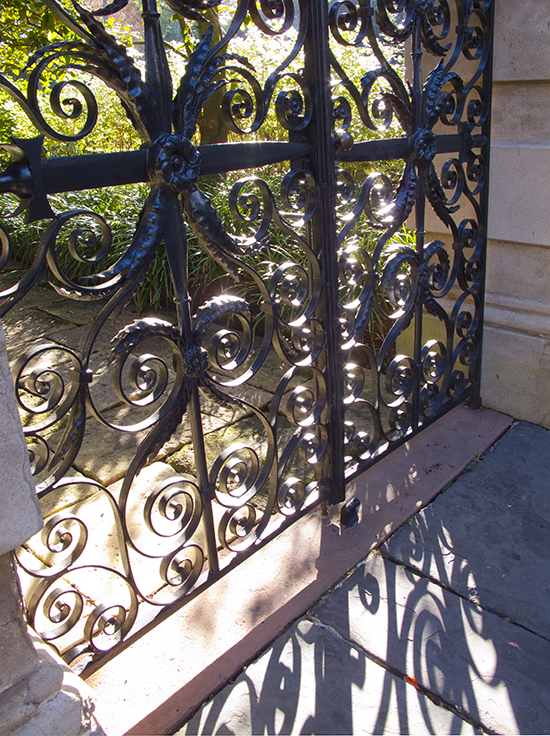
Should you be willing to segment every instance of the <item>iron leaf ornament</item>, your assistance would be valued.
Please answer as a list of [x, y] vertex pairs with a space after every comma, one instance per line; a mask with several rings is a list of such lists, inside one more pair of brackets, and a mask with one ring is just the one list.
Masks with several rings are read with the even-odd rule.
[[[142, 9], [144, 72], [108, 30], [113, 16], [128, 7], [130, 0], [105, 0], [104, 7], [91, 11], [75, 0], [41, 0], [72, 33], [72, 40], [51, 44], [30, 57], [25, 92], [0, 74], [0, 88], [19, 104], [40, 135], [3, 146], [12, 163], [0, 174], [0, 193], [14, 193], [28, 222], [43, 221], [43, 232], [28, 270], [12, 269], [13, 250], [7, 230], [0, 227], [0, 262], [11, 284], [0, 293], [0, 318], [26, 295], [48, 267], [57, 291], [78, 301], [98, 301], [97, 308], [82, 305], [84, 337], [78, 353], [53, 334], [49, 343], [33, 343], [15, 362], [14, 379], [40, 497], [83, 485], [108, 504], [118, 545], [116, 569], [110, 561], [101, 573], [119, 588], [114, 605], [101, 600], [91, 613], [81, 574], [98, 569], [80, 558], [94, 532], [66, 505], [48, 521], [46, 545], [55, 564], [45, 570], [40, 555], [20, 554], [19, 565], [40, 582], [28, 603], [29, 618], [50, 642], [83, 629], [64, 656], [69, 662], [85, 654], [95, 660], [154, 617], [157, 611], [208, 585], [291, 521], [321, 502], [343, 502], [346, 482], [462, 399], [478, 397], [484, 268], [486, 153], [490, 80], [483, 74], [490, 55], [490, 0], [243, 0], [221, 6], [220, 0], [162, 0], [175, 14], [200, 24], [201, 33], [178, 81], [171, 76], [156, 0], [137, 0]], [[98, 108], [89, 74], [113, 91], [143, 144], [138, 149], [78, 156], [43, 156], [44, 139], [78, 144], [98, 125]], [[112, 256], [116, 232], [95, 205], [54, 213], [52, 195], [140, 183], [147, 187], [123, 250]], [[134, 320], [123, 312], [164, 247], [175, 294], [176, 324], [156, 317]], [[192, 312], [188, 276], [188, 232], [231, 278], [246, 281], [239, 297], [228, 293], [208, 299]], [[238, 143], [197, 144], [198, 116], [221, 90], [220, 114]], [[242, 171], [226, 199], [235, 235], [200, 185], [200, 176]], [[257, 72], [244, 56], [227, 52], [234, 38], [237, 46], [249, 23], [276, 51]], [[447, 238], [426, 242], [426, 204], [450, 230]], [[278, 196], [268, 180], [244, 172], [285, 162]], [[168, 477], [143, 490], [136, 476], [157, 460]], [[84, 264], [87, 276], [71, 277], [63, 271], [66, 256]], [[215, 42], [213, 9], [219, 8], [223, 37]], [[471, 77], [458, 77], [464, 58], [474, 62]], [[112, 441], [117, 467], [100, 450]], [[410, 49], [413, 60], [405, 83], [404, 60]], [[106, 361], [101, 337], [112, 337]], [[146, 559], [147, 581], [139, 576]], [[84, 474], [71, 479], [72, 468]]]
[[[78, 134], [66, 135], [56, 132], [44, 119], [38, 105], [37, 94], [41, 74], [51, 61], [69, 59], [71, 67], [95, 75], [117, 94], [126, 113], [147, 148], [147, 170], [152, 190], [142, 210], [136, 230], [127, 251], [115, 264], [87, 279], [90, 285], [79, 290], [64, 289], [64, 293], [80, 297], [102, 298], [142, 271], [152, 260], [165, 235], [165, 212], [171, 198], [178, 198], [189, 226], [205, 250], [238, 282], [238, 272], [230, 256], [239, 254], [239, 241], [228, 234], [209, 199], [196, 185], [200, 167], [200, 155], [190, 141], [196, 130], [198, 117], [204, 105], [226, 81], [213, 79], [230, 59], [244, 65], [248, 65], [247, 59], [229, 54], [212, 54], [213, 28], [207, 29], [189, 58], [175, 97], [171, 93], [171, 77], [160, 33], [155, 0], [144, 0], [145, 25], [150, 24], [153, 28], [146, 31], [146, 70], [145, 81], [133, 60], [97, 18], [115, 13], [127, 6], [127, 0], [119, 0], [98, 11], [90, 12], [74, 1], [73, 6], [82, 24], [77, 23], [55, 0], [44, 0], [46, 4], [63, 23], [81, 38], [82, 42], [67, 42], [50, 45], [33, 56], [30, 63], [37, 65], [31, 75], [27, 98], [0, 74], [0, 86], [11, 94], [24, 109], [41, 133], [55, 140], [77, 140], [89, 134], [97, 119], [97, 105], [90, 91], [81, 83], [71, 81], [84, 95], [88, 107], [86, 123]], [[3, 190], [12, 192], [22, 200], [19, 210], [27, 208], [27, 221], [55, 216], [40, 185], [41, 149], [29, 141], [17, 141], [8, 149], [17, 158], [5, 173]], [[217, 5], [219, 0], [187, 2], [172, 0], [169, 7], [191, 19], [196, 19], [197, 13]], [[82, 113], [82, 104], [76, 100], [63, 100], [74, 105], [70, 116], [77, 119]], [[58, 85], [52, 94], [60, 100], [62, 90]], [[34, 185], [28, 183], [34, 175]]]
[[[20, 282], [6, 291], [0, 313], [5, 313], [35, 285], [47, 262], [58, 282], [53, 284], [59, 292], [72, 298], [91, 300], [109, 298], [89, 332], [78, 367], [67, 426], [59, 448], [50, 459], [47, 486], [60, 479], [69, 468], [82, 444], [85, 423], [84, 408], [92, 375], [88, 366], [93, 345], [107, 318], [127, 303], [143, 280], [161, 244], [165, 246], [176, 295], [179, 326], [140, 320], [114, 337], [112, 362], [114, 390], [120, 393], [121, 368], [137, 342], [156, 336], [170, 342], [177, 357], [178, 393], [172, 392], [160, 411], [158, 424], [148, 434], [130, 475], [135, 475], [176, 429], [188, 407], [192, 380], [209, 400], [224, 404], [237, 401], [220, 391], [207, 376], [208, 356], [201, 343], [205, 325], [216, 316], [247, 310], [243, 300], [231, 301], [231, 297], [220, 297], [202, 306], [195, 329], [190, 312], [187, 281], [187, 238], [184, 219], [203, 247], [236, 282], [240, 279], [236, 263], [241, 250], [239, 239], [228, 234], [208, 196], [196, 185], [200, 170], [200, 153], [191, 142], [202, 107], [226, 81], [215, 77], [229, 60], [250, 67], [245, 58], [225, 53], [219, 54], [212, 50], [213, 29], [209, 26], [190, 55], [175, 96], [160, 29], [156, 0], [143, 0], [145, 39], [145, 77], [127, 52], [105, 28], [99, 19], [124, 9], [128, 0], [116, 0], [102, 9], [91, 13], [74, 0], [72, 4], [79, 22], [54, 0], [44, 0], [45, 4], [80, 40], [53, 44], [32, 55], [27, 97], [0, 74], [0, 86], [21, 105], [42, 135], [32, 140], [15, 140], [5, 147], [14, 160], [1, 177], [0, 188], [16, 195], [21, 203], [18, 212], [27, 209], [27, 221], [49, 218], [51, 222], [38, 248], [33, 265]], [[56, 258], [56, 245], [61, 229], [82, 214], [92, 218], [101, 228], [102, 245], [96, 259], [97, 263], [109, 249], [112, 238], [108, 224], [96, 213], [73, 209], [56, 216], [50, 206], [41, 175], [45, 160], [41, 155], [43, 136], [58, 140], [78, 140], [89, 134], [97, 119], [97, 104], [90, 90], [77, 80], [69, 82], [82, 92], [87, 107], [86, 122], [79, 132], [70, 136], [54, 130], [41, 114], [37, 95], [42, 72], [54, 61], [98, 77], [117, 94], [127, 115], [143, 141], [147, 177], [151, 186], [129, 245], [123, 255], [110, 266], [76, 284], [64, 276]], [[217, 5], [220, 0], [170, 0], [171, 9], [190, 19], [197, 19], [199, 13]], [[8, 233], [1, 229], [1, 261], [6, 264], [12, 253]], [[79, 118], [84, 112], [82, 103], [75, 99], [63, 99], [64, 106], [73, 105], [68, 117]], [[50, 101], [61, 110], [62, 92], [68, 81], [54, 87]], [[75, 242], [82, 232], [76, 227], [71, 236]]]

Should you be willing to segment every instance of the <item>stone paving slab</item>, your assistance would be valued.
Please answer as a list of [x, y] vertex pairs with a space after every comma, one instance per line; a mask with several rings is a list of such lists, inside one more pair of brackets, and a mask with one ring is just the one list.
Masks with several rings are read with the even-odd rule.
[[550, 598], [550, 431], [526, 422], [520, 422], [514, 426], [483, 459], [460, 477], [449, 489], [388, 540], [382, 551], [444, 584], [461, 595], [525, 627], [550, 640], [550, 618], [547, 611]]
[[348, 498], [355, 495], [362, 503], [359, 523], [349, 529], [339, 528], [337, 507], [324, 517], [320, 510], [308, 514], [178, 611], [174, 612], [145, 635], [133, 641], [114, 658], [84, 675], [96, 693], [99, 719], [109, 734], [172, 734], [214, 692], [222, 688], [291, 624], [299, 618], [376, 546], [457, 476], [476, 455], [487, 450], [509, 426], [511, 418], [489, 411], [473, 411], [464, 407], [458, 407], [383, 459], [367, 472], [348, 485]]
[[341, 635], [404, 676], [412, 677], [420, 685], [449, 703], [457, 705], [475, 722], [498, 733], [550, 734], [550, 695], [548, 687], [548, 664], [550, 660], [550, 642], [469, 602], [452, 592], [374, 553], [336, 590], [328, 596], [314, 611], [315, 618], [337, 630]]
[[90, 325], [94, 321], [104, 305], [106, 301], [105, 299], [99, 302], [77, 301], [58, 295], [58, 300], [53, 295], [48, 301], [47, 297], [43, 297], [37, 305], [50, 315], [67, 320], [77, 325]]
[[404, 681], [365, 656], [362, 651], [323, 626], [301, 618], [232, 683], [222, 690], [179, 731], [176, 736], [189, 736], [193, 734], [400, 734], [404, 733], [425, 734], [440, 733], [467, 734], [482, 733], [454, 713], [437, 705]]
[[18, 305], [8, 312], [3, 319], [4, 328], [8, 337], [8, 355], [11, 363], [19, 358], [33, 343], [44, 344], [51, 341], [61, 343], [61, 339], [56, 339], [53, 335], [61, 336], [66, 332], [71, 334], [73, 326], [70, 322], [58, 318], [54, 318], [37, 309], [26, 310]]

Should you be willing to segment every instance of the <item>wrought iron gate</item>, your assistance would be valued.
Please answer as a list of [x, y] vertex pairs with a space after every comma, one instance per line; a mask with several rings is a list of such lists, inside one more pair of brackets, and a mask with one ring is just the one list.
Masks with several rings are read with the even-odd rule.
[[[0, 88], [21, 106], [41, 137], [16, 137], [3, 148], [13, 158], [0, 177], [0, 191], [17, 196], [29, 222], [43, 223], [31, 265], [15, 264], [7, 225], [2, 230], [2, 314], [9, 334], [22, 318], [24, 305], [69, 319], [72, 302], [80, 305], [85, 326], [14, 349], [14, 380], [46, 520], [44, 530], [18, 554], [31, 624], [70, 661], [98, 659], [167, 606], [186, 601], [319, 502], [342, 503], [347, 481], [461, 401], [479, 399], [486, 219], [491, 0], [233, 0], [164, 0], [184, 20], [193, 45], [175, 93], [156, 0], [142, 0], [143, 73], [104, 24], [133, 6], [126, 0], [65, 4], [60, 0], [42, 2], [72, 32], [72, 39], [37, 52], [29, 62], [28, 84], [0, 75]], [[44, 156], [44, 137], [76, 146], [93, 132], [99, 110], [89, 76], [113, 90], [142, 140], [141, 149]], [[129, 185], [149, 183], [135, 227], [122, 252], [113, 253], [113, 223], [93, 209], [76, 207], [54, 212], [56, 195]], [[175, 319], [129, 317], [125, 308], [163, 248], [170, 267], [176, 306]], [[189, 294], [188, 265], [201, 251], [230, 274], [212, 299]], [[214, 101], [228, 141], [206, 145], [196, 133], [200, 113]], [[255, 69], [242, 48], [246, 45], [263, 49], [263, 69]], [[54, 304], [39, 282], [46, 270], [60, 298]], [[90, 269], [78, 278], [67, 270], [71, 260]], [[80, 347], [66, 342], [69, 333], [82, 334]]]

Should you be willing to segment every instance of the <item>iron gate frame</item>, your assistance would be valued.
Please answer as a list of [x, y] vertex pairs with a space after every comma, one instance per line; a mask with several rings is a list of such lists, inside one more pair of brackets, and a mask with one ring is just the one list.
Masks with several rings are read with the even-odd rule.
[[[325, 500], [333, 504], [345, 502], [345, 484], [465, 399], [479, 406], [489, 150], [492, 0], [453, 0], [458, 25], [451, 30], [449, 0], [260, 0], [238, 0], [229, 35], [241, 26], [248, 12], [257, 25], [298, 11], [301, 23], [297, 31], [304, 57], [300, 103], [290, 94], [277, 103], [288, 121], [288, 142], [230, 143], [196, 147], [191, 143], [199, 113], [211, 90], [224, 85], [213, 81], [228, 62], [224, 43], [212, 44], [208, 30], [199, 41], [174, 99], [155, 0], [142, 0], [146, 73], [143, 85], [124, 49], [107, 36], [97, 19], [125, 8], [128, 0], [118, 0], [92, 15], [74, 3], [79, 22], [54, 0], [42, 2], [83, 41], [35, 55], [26, 98], [8, 78], [0, 75], [0, 87], [18, 102], [42, 134], [34, 139], [15, 139], [4, 147], [15, 160], [0, 176], [0, 191], [17, 195], [29, 221], [49, 219], [52, 223], [25, 278], [2, 295], [1, 318], [36, 285], [57, 233], [73, 213], [54, 214], [48, 199], [49, 194], [150, 181], [151, 192], [127, 253], [103, 274], [103, 281], [68, 296], [79, 298], [109, 292], [110, 300], [91, 329], [80, 356], [74, 355], [72, 378], [71, 419], [51, 462], [52, 474], [38, 492], [41, 497], [62, 484], [81, 446], [87, 410], [98, 418], [88, 391], [94, 377], [88, 362], [94, 340], [110, 314], [126, 300], [162, 240], [166, 249], [176, 295], [177, 327], [141, 320], [116, 336], [113, 349], [115, 367], [120, 367], [137, 340], [157, 333], [175, 344], [176, 387], [169, 409], [161, 413], [128, 468], [120, 498], [127, 499], [134, 478], [174, 431], [186, 411], [190, 419], [197, 478], [181, 480], [192, 503], [191, 517], [204, 525], [208, 574], [203, 573], [203, 552], [190, 562], [189, 537], [160, 564], [167, 584], [170, 568], [182, 575], [180, 597], [153, 618], [156, 622], [191, 599], [282, 530]], [[197, 181], [203, 176], [287, 161], [307, 197], [312, 177], [316, 202], [309, 219], [310, 246], [320, 263], [319, 306], [310, 317], [323, 325], [323, 344], [311, 364], [321, 361], [320, 373], [326, 384], [325, 407], [319, 420], [326, 438], [313, 502], [305, 506], [303, 497], [274, 531], [269, 531], [269, 513], [226, 567], [220, 570], [212, 506], [217, 494], [206, 456], [199, 391], [215, 402], [236, 401], [207, 376], [208, 355], [200, 340], [217, 316], [234, 313], [243, 306], [231, 296], [214, 299], [192, 316], [187, 278], [187, 236], [181, 213], [205, 249], [229, 271], [243, 262], [239, 241], [227, 232]], [[402, 324], [414, 323], [414, 354], [396, 374], [411, 401], [410, 414], [386, 444], [366, 453], [360, 441], [373, 444], [377, 437], [360, 438], [353, 471], [346, 474], [350, 428], [345, 425], [345, 358], [360, 342], [356, 339], [343, 346], [339, 272], [344, 228], [338, 230], [338, 164], [396, 160], [408, 162], [396, 194], [385, 200], [386, 224], [377, 223], [383, 234], [415, 213], [416, 247], [397, 254], [395, 271], [385, 267], [380, 280], [396, 278], [403, 263], [416, 275], [404, 301]], [[136, 151], [53, 158], [42, 157], [43, 135], [57, 136], [39, 111], [36, 95], [47, 54], [85, 59], [101, 72], [140, 125], [146, 146]], [[391, 89], [380, 96], [399, 115], [406, 137], [354, 142], [348, 132], [347, 110], [332, 96], [330, 35], [353, 32], [372, 43], [381, 34], [411, 45], [412, 84], [408, 91], [383, 56], [379, 68], [363, 78], [363, 93], [351, 97], [368, 112], [369, 93], [377, 80], [385, 79]], [[458, 313], [452, 318], [452, 333], [462, 334], [461, 352], [453, 344], [453, 356], [425, 351], [421, 316], [432, 308], [435, 293], [450, 290], [449, 260], [444, 243], [425, 244], [425, 199], [449, 228], [455, 199], [447, 200], [433, 162], [437, 154], [454, 154], [447, 190], [458, 184], [478, 213], [477, 233], [454, 227], [453, 281], [462, 279], [462, 291], [477, 300], [476, 314]], [[108, 633], [120, 645], [131, 638], [141, 596], [126, 551], [123, 572], [134, 591], [131, 606], [97, 607], [85, 627], [84, 640], [64, 654], [69, 662], [86, 655], [94, 668], [113, 650], [95, 646], [94, 637]], [[67, 605], [66, 592], [46, 579], [28, 603], [32, 623], [40, 603], [57, 631], [75, 625], [83, 604]], [[61, 550], [72, 545], [71, 563], [53, 576], [54, 583], [75, 567], [83, 544], [58, 521], [46, 527]], [[273, 434], [272, 463], [264, 477], [276, 508], [281, 490], [277, 453], [276, 419], [260, 419], [267, 434]], [[219, 4], [219, 0], [165, 0], [173, 10], [192, 20]], [[422, 68], [426, 50], [445, 60], [448, 50], [439, 43], [452, 31], [456, 36], [451, 57], [429, 74]], [[117, 503], [109, 493], [118, 532], [126, 548], [134, 545], [124, 517], [126, 500]], [[466, 86], [452, 67], [464, 56], [478, 66]], [[469, 373], [455, 392], [452, 386], [451, 368], [459, 360]], [[89, 112], [80, 139], [93, 127], [94, 99], [80, 85]], [[19, 358], [14, 369], [17, 392], [24, 381], [29, 354]], [[371, 187], [350, 218], [355, 225], [370, 207]], [[426, 366], [431, 359], [434, 372], [433, 395], [423, 396]], [[165, 507], [182, 513], [181, 495], [166, 495]], [[2, 230], [2, 268], [11, 256], [9, 237]], [[448, 117], [458, 132], [446, 135], [433, 129]], [[369, 296], [357, 308], [356, 322], [364, 323]], [[62, 84], [52, 105], [61, 111]], [[467, 259], [462, 252], [473, 241], [474, 254]], [[42, 633], [52, 644], [59, 635], [55, 631]], [[377, 300], [374, 277], [370, 287], [371, 303]], [[277, 302], [272, 294], [270, 307], [277, 322]], [[437, 392], [446, 370], [444, 398]], [[22, 569], [29, 570], [23, 553], [19, 560]], [[478, 97], [465, 105], [473, 88]], [[441, 39], [433, 30], [442, 26]], [[430, 399], [437, 408], [430, 414]], [[390, 21], [400, 13], [400, 23]]]

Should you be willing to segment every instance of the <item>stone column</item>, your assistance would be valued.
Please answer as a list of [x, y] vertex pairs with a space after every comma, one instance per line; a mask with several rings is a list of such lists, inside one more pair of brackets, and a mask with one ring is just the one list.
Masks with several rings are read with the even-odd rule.
[[5, 335], [0, 322], [0, 736], [83, 736], [88, 733], [98, 736], [104, 733], [94, 718], [92, 692], [25, 623], [22, 598], [13, 560], [13, 550], [42, 528], [43, 519], [31, 474], [27, 449], [20, 422], [6, 350]]
[[550, 166], [550, 8], [548, 3], [537, 0], [496, 0], [495, 9], [494, 71], [488, 237], [488, 258], [482, 387], [483, 405], [550, 428], [550, 188], [548, 183]]

